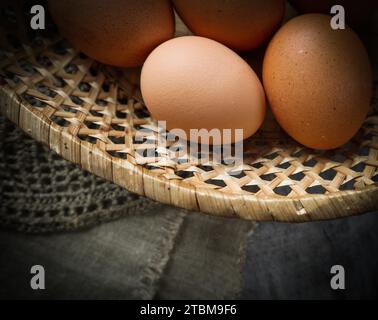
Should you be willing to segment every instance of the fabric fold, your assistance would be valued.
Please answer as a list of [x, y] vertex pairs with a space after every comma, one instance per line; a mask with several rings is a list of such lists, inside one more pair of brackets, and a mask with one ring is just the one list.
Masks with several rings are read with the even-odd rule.
[[[10, 122], [0, 116], [0, 202], [0, 262], [0, 298], [101, 299], [176, 299], [187, 298], [204, 299], [235, 298], [240, 291], [242, 279], [241, 272], [244, 262], [247, 233], [253, 228], [253, 223], [237, 219], [216, 217], [188, 211], [161, 204], [134, 194], [114, 184], [86, 172], [47, 149], [24, 134]], [[46, 271], [46, 290], [34, 291], [29, 287], [30, 267], [35, 264], [43, 265]]]

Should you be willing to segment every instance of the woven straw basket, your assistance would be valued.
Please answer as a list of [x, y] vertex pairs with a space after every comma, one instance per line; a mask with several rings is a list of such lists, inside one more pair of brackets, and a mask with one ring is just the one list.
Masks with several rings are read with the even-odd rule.
[[[244, 163], [238, 175], [233, 175], [228, 166], [205, 157], [194, 159], [189, 155], [176, 162], [170, 149], [155, 150], [156, 157], [151, 158], [145, 157], [143, 163], [136, 162], [136, 154], [142, 155], [147, 143], [140, 144], [135, 141], [135, 131], [141, 128], [147, 129], [146, 141], [155, 141], [158, 130], [155, 122], [150, 116], [143, 102], [138, 86], [137, 70], [122, 70], [103, 66], [76, 51], [58, 36], [35, 39], [32, 43], [19, 43], [8, 36], [0, 52], [0, 105], [2, 113], [35, 139], [41, 142], [69, 161], [79, 164], [82, 168], [122, 186], [131, 191], [158, 201], [180, 207], [217, 215], [231, 216], [257, 220], [305, 221], [341, 217], [378, 209], [378, 120], [377, 111], [373, 106], [360, 132], [348, 144], [336, 150], [322, 152], [305, 148], [287, 137], [274, 123], [271, 117], [259, 132], [244, 143]], [[157, 148], [152, 142], [149, 148]], [[376, 99], [372, 105], [377, 105]]]

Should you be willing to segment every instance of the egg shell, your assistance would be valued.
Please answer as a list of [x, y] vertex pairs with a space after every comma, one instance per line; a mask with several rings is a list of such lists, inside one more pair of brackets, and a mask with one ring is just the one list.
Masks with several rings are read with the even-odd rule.
[[[186, 36], [167, 41], [155, 49], [149, 56], [143, 66], [141, 76], [141, 92], [147, 107], [155, 119], [167, 121], [167, 129], [179, 128], [186, 132], [186, 137], [190, 138], [190, 129], [232, 129], [243, 129], [243, 138], [247, 138], [257, 131], [263, 121], [265, 113], [265, 95], [260, 81], [248, 64], [229, 48], [215, 41], [206, 38], [194, 36]], [[234, 134], [231, 141], [235, 141]]]
[[57, 25], [61, 34], [69, 40], [74, 47], [91, 57], [103, 63], [116, 66], [129, 67], [141, 66], [148, 55], [157, 45], [173, 37], [174, 31], [174, 17], [172, 5], [169, 0], [145, 0], [141, 1], [119, 0], [66, 0], [62, 1], [54, 0], [49, 0], [48, 4], [50, 12], [54, 21]]
[[235, 0], [231, 1], [223, 0], [173, 0], [174, 6], [179, 15], [192, 32], [197, 35], [213, 39], [224, 44], [232, 49], [240, 51], [246, 51], [256, 48], [269, 38], [279, 25], [282, 20], [284, 15], [285, 3], [283, 0]]
[[338, 147], [347, 142], [360, 128], [368, 112], [372, 89], [372, 81], [371, 68], [366, 50], [356, 34], [349, 28], [342, 30], [333, 30], [330, 26], [330, 16], [319, 14], [308, 14], [294, 18], [284, 25], [275, 35], [269, 45], [264, 58], [263, 67], [263, 82], [271, 108], [277, 120], [286, 132], [299, 142], [308, 147], [319, 149], [330, 149]]

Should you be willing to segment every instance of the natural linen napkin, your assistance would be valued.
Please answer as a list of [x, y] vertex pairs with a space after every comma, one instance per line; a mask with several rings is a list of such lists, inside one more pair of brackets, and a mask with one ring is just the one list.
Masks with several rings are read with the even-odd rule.
[[[86, 172], [64, 160], [28, 137], [8, 121], [0, 117], [0, 224], [3, 228], [0, 232], [0, 298], [85, 298], [145, 299], [160, 298], [164, 299], [183, 298], [213, 299], [236, 298], [240, 292], [243, 278], [241, 273], [244, 262], [247, 235], [254, 227], [253, 223], [236, 219], [209, 216], [163, 205], [128, 192], [122, 188]], [[30, 289], [30, 267], [35, 264], [44, 265], [46, 272], [46, 290], [35, 291]]]

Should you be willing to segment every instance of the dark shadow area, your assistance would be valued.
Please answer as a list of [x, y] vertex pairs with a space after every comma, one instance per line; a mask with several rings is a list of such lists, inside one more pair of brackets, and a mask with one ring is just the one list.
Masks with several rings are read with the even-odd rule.
[[[368, 214], [336, 220], [297, 224], [275, 223], [260, 223], [248, 242], [247, 262], [245, 268], [245, 284], [242, 297], [248, 299], [373, 299], [378, 297], [378, 214], [374, 212]], [[333, 265], [342, 265], [345, 270], [345, 290], [332, 290], [330, 286], [331, 275], [330, 270]]]

